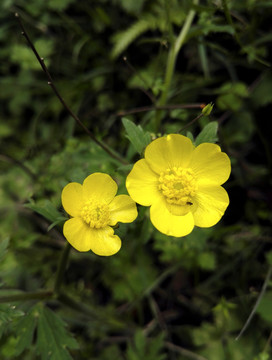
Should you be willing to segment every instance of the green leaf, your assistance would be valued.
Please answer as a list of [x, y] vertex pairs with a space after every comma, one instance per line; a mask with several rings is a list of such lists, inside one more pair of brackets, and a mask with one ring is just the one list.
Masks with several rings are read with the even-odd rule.
[[127, 137], [130, 141], [138, 153], [141, 154], [144, 148], [150, 143], [151, 139], [151, 137], [149, 133], [145, 132], [144, 131], [140, 125], [135, 125], [132, 121], [128, 120], [130, 119], [122, 118], [122, 122], [124, 126], [127, 133]]
[[37, 204], [32, 201], [29, 203], [24, 206], [36, 212], [44, 217], [49, 220], [49, 221], [54, 223], [60, 220], [61, 218], [63, 221], [63, 216], [49, 200], [44, 200], [41, 204]]
[[267, 291], [262, 298], [258, 307], [256, 311], [266, 322], [272, 323], [272, 291]]
[[253, 91], [251, 97], [253, 102], [256, 107], [262, 106], [266, 106], [267, 104], [272, 103], [272, 75], [268, 73], [268, 75], [262, 78]]
[[57, 225], [64, 223], [67, 219], [68, 221], [68, 218], [66, 217], [60, 216], [62, 217], [57, 218], [57, 220], [52, 223], [48, 228], [47, 231], [49, 231], [54, 227]]
[[74, 349], [78, 349], [78, 344], [76, 340], [69, 334], [64, 323], [61, 318], [48, 308], [40, 306], [38, 306], [39, 312], [37, 332], [37, 351], [41, 356], [42, 360], [72, 360], [72, 358], [66, 348]]
[[195, 145], [197, 146], [202, 143], [206, 142], [211, 143], [215, 143], [218, 139], [217, 135], [218, 127], [218, 123], [214, 121], [209, 123], [205, 126], [197, 137], [195, 141]]
[[113, 39], [114, 45], [112, 52], [112, 57], [115, 58], [119, 56], [136, 38], [148, 30], [154, 28], [155, 24], [151, 17], [149, 18], [151, 19], [142, 18], [138, 21], [133, 24], [128, 28], [114, 35]]
[[24, 314], [21, 310], [17, 310], [15, 306], [11, 306], [10, 304], [1, 304], [0, 307], [0, 339], [8, 324], [10, 323], [16, 318], [24, 315]]
[[2, 260], [5, 255], [6, 254], [9, 243], [9, 238], [7, 238], [3, 240], [0, 243], [0, 261]]
[[31, 346], [33, 339], [34, 331], [36, 327], [37, 323], [37, 313], [36, 308], [32, 308], [32, 310], [21, 319], [17, 322], [15, 329], [18, 336], [17, 343], [15, 349], [14, 355], [16, 356], [20, 355], [23, 351], [31, 347]]
[[201, 268], [205, 270], [214, 270], [216, 266], [216, 261], [215, 254], [211, 252], [203, 252], [198, 255], [198, 263]]
[[186, 135], [192, 142], [193, 144], [195, 140], [194, 141], [194, 136], [193, 135], [189, 130], [188, 132], [187, 130]]

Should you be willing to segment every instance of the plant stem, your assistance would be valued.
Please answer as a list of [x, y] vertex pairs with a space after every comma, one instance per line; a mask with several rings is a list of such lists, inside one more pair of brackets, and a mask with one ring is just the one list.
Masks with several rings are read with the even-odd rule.
[[54, 83], [51, 75], [47, 67], [44, 62], [44, 59], [40, 56], [30, 38], [27, 33], [18, 13], [15, 13], [15, 17], [16, 17], [22, 30], [22, 35], [24, 36], [37, 59], [48, 80], [48, 84], [52, 89], [55, 94], [63, 106], [70, 115], [78, 124], [89, 136], [92, 140], [113, 158], [117, 160], [121, 163], [125, 165], [127, 164], [127, 161], [125, 160], [111, 149], [105, 144], [96, 138], [92, 132], [83, 124], [79, 118], [70, 108], [66, 103], [63, 98], [60, 94]]
[[264, 282], [260, 293], [256, 302], [247, 320], [242, 329], [238, 335], [235, 339], [235, 340], [239, 340], [239, 339], [243, 334], [248, 327], [252, 319], [255, 314], [258, 307], [265, 293], [267, 287], [269, 283], [272, 273], [272, 266], [270, 266], [268, 271]]
[[[192, 23], [193, 19], [195, 15], [195, 10], [191, 9], [188, 14], [184, 24], [175, 42], [171, 47], [168, 54], [167, 64], [166, 69], [164, 85], [164, 89], [158, 102], [158, 106], [164, 106], [166, 103], [168, 97], [171, 84], [175, 67], [177, 56], [185, 40]], [[156, 131], [158, 131], [160, 126], [161, 118], [160, 112], [157, 112], [155, 122]], [[199, 0], [194, 0], [192, 5], [197, 5]]]
[[153, 111], [160, 110], [166, 110], [185, 109], [201, 109], [203, 108], [203, 104], [197, 103], [193, 103], [195, 104], [172, 104], [161, 106], [145, 106], [132, 109], [128, 110], [119, 111], [116, 115], [117, 116], [126, 116], [126, 115], [138, 113], [143, 112]]
[[60, 291], [63, 280], [64, 275], [66, 268], [71, 247], [69, 243], [67, 242], [65, 247], [62, 252], [59, 262], [56, 274], [54, 289], [54, 293], [58, 294]]
[[0, 296], [0, 303], [7, 303], [20, 301], [35, 300], [43, 300], [47, 299], [52, 298], [53, 294], [53, 291], [51, 290], [46, 290], [42, 291], [32, 292], [24, 293], [24, 292], [16, 294], [8, 295], [4, 295]]
[[15, 159], [8, 155], [2, 154], [0, 154], [0, 161], [2, 161], [10, 163], [20, 167], [32, 180], [37, 180], [37, 176], [26, 166], [21, 162]]

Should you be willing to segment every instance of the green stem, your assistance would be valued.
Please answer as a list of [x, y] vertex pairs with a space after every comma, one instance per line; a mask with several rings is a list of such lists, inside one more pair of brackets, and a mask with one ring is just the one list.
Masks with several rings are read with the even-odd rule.
[[236, 31], [235, 27], [232, 20], [231, 14], [229, 10], [228, 5], [226, 0], [222, 0], [222, 3], [225, 16], [227, 21], [232, 28], [233, 28], [234, 32], [234, 36], [237, 43], [242, 47], [243, 47], [242, 43], [241, 43]]
[[46, 291], [42, 291], [23, 293], [8, 295], [6, 295], [0, 296], [0, 303], [7, 303], [20, 301], [35, 300], [42, 300], [52, 298], [53, 294], [53, 291], [51, 290], [44, 290]]
[[[166, 69], [164, 85], [164, 89], [158, 103], [159, 106], [164, 106], [166, 103], [168, 97], [171, 84], [175, 68], [177, 56], [181, 48], [185, 41], [187, 35], [192, 23], [193, 19], [195, 15], [195, 10], [191, 9], [188, 14], [184, 24], [174, 44], [172, 45], [168, 54], [167, 64]], [[160, 112], [157, 112], [156, 117], [155, 123], [156, 131], [158, 131], [160, 126], [161, 118]], [[194, 0], [192, 5], [197, 5], [199, 0]]]
[[235, 339], [235, 340], [239, 340], [239, 339], [243, 334], [248, 327], [252, 319], [255, 314], [260, 303], [265, 293], [267, 287], [269, 283], [272, 273], [272, 266], [270, 266], [268, 271], [264, 282], [260, 293], [256, 302], [247, 320], [242, 329], [238, 335]]
[[75, 310], [83, 314], [88, 317], [101, 323], [106, 324], [112, 327], [113, 328], [119, 329], [119, 330], [125, 327], [125, 324], [120, 321], [117, 319], [108, 316], [100, 311], [101, 310], [91, 308], [91, 307], [86, 305], [81, 302], [79, 302], [67, 295], [63, 293], [59, 293], [57, 299], [62, 303], [66, 305], [70, 308]]
[[58, 266], [56, 275], [54, 289], [54, 293], [58, 294], [60, 291], [63, 280], [64, 275], [66, 268], [71, 247], [69, 243], [67, 242], [65, 247], [62, 252]]

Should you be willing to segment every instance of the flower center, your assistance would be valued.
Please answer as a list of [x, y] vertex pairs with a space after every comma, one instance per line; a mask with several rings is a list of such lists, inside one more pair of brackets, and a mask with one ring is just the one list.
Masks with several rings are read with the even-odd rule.
[[99, 204], [90, 200], [89, 199], [83, 206], [81, 210], [81, 218], [92, 228], [102, 228], [109, 224], [109, 220], [110, 214], [108, 205], [104, 204]]
[[165, 197], [167, 202], [174, 205], [193, 205], [192, 199], [196, 192], [197, 188], [197, 183], [193, 171], [189, 168], [184, 168], [174, 167], [161, 173], [159, 179], [159, 189]]

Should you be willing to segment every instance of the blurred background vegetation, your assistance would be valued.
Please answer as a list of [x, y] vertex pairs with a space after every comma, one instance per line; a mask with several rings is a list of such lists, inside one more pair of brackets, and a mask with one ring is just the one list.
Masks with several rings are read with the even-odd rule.
[[[0, 6], [0, 241], [0, 359], [29, 359], [174, 360], [267, 360], [272, 358], [272, 285], [270, 280], [272, 261], [271, 207], [272, 203], [271, 176], [271, 136], [268, 130], [272, 109], [271, 40], [272, 0], [201, 0], [82, 0], [2, 0]], [[147, 209], [140, 208], [137, 221], [117, 229], [124, 244], [116, 256], [105, 258], [72, 250], [64, 276], [61, 293], [52, 294], [59, 260], [67, 242], [62, 236], [63, 211], [60, 200], [61, 189], [70, 181], [80, 182], [92, 172], [107, 172], [118, 182], [120, 193], [125, 193], [125, 179], [130, 167], [111, 157], [90, 139], [63, 107], [47, 83], [47, 79], [21, 32], [13, 13], [19, 13], [31, 39], [48, 67], [56, 86], [68, 105], [97, 138], [122, 156], [130, 165], [140, 157], [129, 133], [127, 120], [122, 123], [123, 115], [139, 126], [137, 134], [143, 143], [156, 135], [179, 131], [202, 113], [199, 104], [214, 102], [212, 115], [200, 117], [181, 133], [195, 138], [210, 121], [218, 123], [218, 133], [209, 134], [232, 159], [232, 176], [225, 186], [230, 196], [230, 205], [220, 223], [210, 229], [195, 229], [187, 238], [170, 238], [159, 233], [150, 223]], [[193, 18], [176, 58], [175, 71], [167, 86], [166, 67], [176, 40], [189, 15]], [[235, 341], [259, 298], [256, 312], [242, 336]]]

